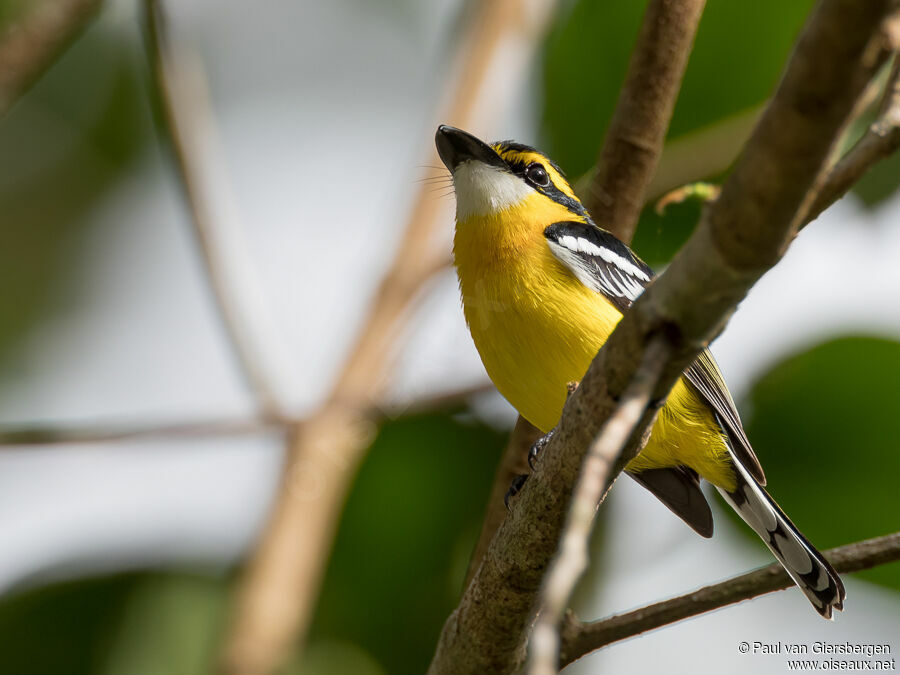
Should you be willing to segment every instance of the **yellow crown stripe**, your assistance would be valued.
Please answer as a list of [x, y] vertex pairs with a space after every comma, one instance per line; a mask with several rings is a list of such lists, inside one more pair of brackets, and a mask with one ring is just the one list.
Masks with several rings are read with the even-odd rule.
[[501, 157], [505, 161], [509, 163], [522, 163], [526, 166], [534, 162], [540, 163], [548, 173], [554, 186], [570, 198], [577, 199], [577, 197], [565, 178], [554, 166], [551, 160], [539, 152], [535, 151], [522, 151], [513, 149], [505, 148], [499, 143], [492, 147]]

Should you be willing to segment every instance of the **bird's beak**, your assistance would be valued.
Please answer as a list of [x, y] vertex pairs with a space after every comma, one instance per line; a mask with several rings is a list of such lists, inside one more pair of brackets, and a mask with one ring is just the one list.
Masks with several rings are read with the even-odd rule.
[[451, 173], [461, 164], [467, 161], [476, 160], [500, 168], [507, 168], [505, 163], [495, 151], [487, 144], [469, 133], [448, 125], [440, 125], [437, 130], [435, 138], [438, 153], [442, 161]]

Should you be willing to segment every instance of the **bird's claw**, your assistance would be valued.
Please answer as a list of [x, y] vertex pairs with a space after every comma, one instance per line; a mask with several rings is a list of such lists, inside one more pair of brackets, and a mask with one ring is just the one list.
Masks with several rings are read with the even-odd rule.
[[535, 469], [535, 462], [541, 452], [546, 446], [552, 438], [556, 430], [554, 428], [533, 443], [529, 450], [527, 461], [530, 468], [533, 472]]
[[[529, 467], [533, 473], [535, 469], [535, 463], [538, 457], [541, 452], [549, 442], [555, 432], [555, 428], [533, 443], [529, 450], [527, 460]], [[530, 474], [520, 474], [513, 479], [509, 488], [504, 498], [504, 503], [509, 510], [509, 501], [520, 492], [524, 485]]]

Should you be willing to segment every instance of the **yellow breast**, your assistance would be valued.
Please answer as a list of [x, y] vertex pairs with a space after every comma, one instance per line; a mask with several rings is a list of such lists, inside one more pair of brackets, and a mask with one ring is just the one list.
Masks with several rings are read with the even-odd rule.
[[[581, 380], [594, 356], [620, 320], [622, 314], [600, 294], [585, 287], [552, 253], [543, 237], [543, 223], [555, 222], [526, 202], [517, 214], [483, 218], [458, 224], [454, 244], [454, 257], [459, 277], [465, 316], [477, 349], [488, 374], [502, 395], [530, 422], [546, 433], [557, 424], [566, 398], [566, 383]], [[635, 471], [686, 464], [715, 484], [732, 488], [734, 479], [727, 465], [725, 440], [711, 412], [695, 390], [682, 380], [673, 390], [652, 431], [647, 447], [627, 468]]]

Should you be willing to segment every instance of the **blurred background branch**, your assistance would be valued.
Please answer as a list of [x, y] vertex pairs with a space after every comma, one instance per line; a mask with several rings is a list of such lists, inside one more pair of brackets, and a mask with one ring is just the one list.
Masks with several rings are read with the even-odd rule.
[[[286, 430], [303, 424], [303, 418], [254, 416], [245, 418], [216, 418], [160, 423], [126, 423], [115, 421], [100, 421], [90, 424], [67, 426], [58, 424], [38, 425], [3, 425], [0, 429], [0, 449], [34, 445], [109, 443], [126, 439], [219, 436], [251, 434], [274, 429]], [[372, 408], [367, 414], [377, 421], [381, 422], [407, 416], [413, 416], [454, 409], [466, 405], [474, 398], [495, 391], [492, 383], [478, 383], [473, 385], [452, 390], [425, 394], [413, 401], [385, 401]]]
[[273, 339], [264, 345], [258, 333], [271, 322], [260, 316], [262, 303], [246, 257], [246, 248], [224, 167], [225, 163], [218, 141], [206, 80], [199, 59], [173, 40], [169, 32], [162, 0], [146, 0], [147, 48], [163, 113], [164, 127], [169, 140], [190, 211], [207, 275], [224, 328], [248, 385], [258, 400], [263, 418], [277, 420], [285, 415], [284, 406], [278, 401], [265, 355], [274, 352]]
[[9, 110], [20, 96], [25, 92], [80, 33], [88, 22], [95, 16], [103, 4], [102, 0], [34, 0], [23, 13], [0, 33], [0, 119]]
[[[374, 434], [374, 422], [366, 413], [381, 394], [397, 344], [397, 337], [415, 299], [446, 255], [434, 251], [433, 240], [439, 211], [436, 202], [423, 185], [414, 202], [404, 236], [381, 283], [356, 342], [323, 405], [294, 435], [281, 486], [271, 517], [240, 585], [222, 664], [223, 671], [245, 675], [260, 675], [275, 671], [298, 644], [303, 644], [338, 519], [350, 483]], [[467, 38], [461, 42], [462, 68], [448, 96], [448, 107], [441, 121], [470, 128], [494, 58], [509, 37], [518, 33], [535, 44], [549, 15], [549, 6], [537, 7], [518, 0], [479, 2], [469, 19]], [[434, 149], [429, 153], [430, 165], [438, 162]], [[315, 480], [314, 494], [302, 485]]]

